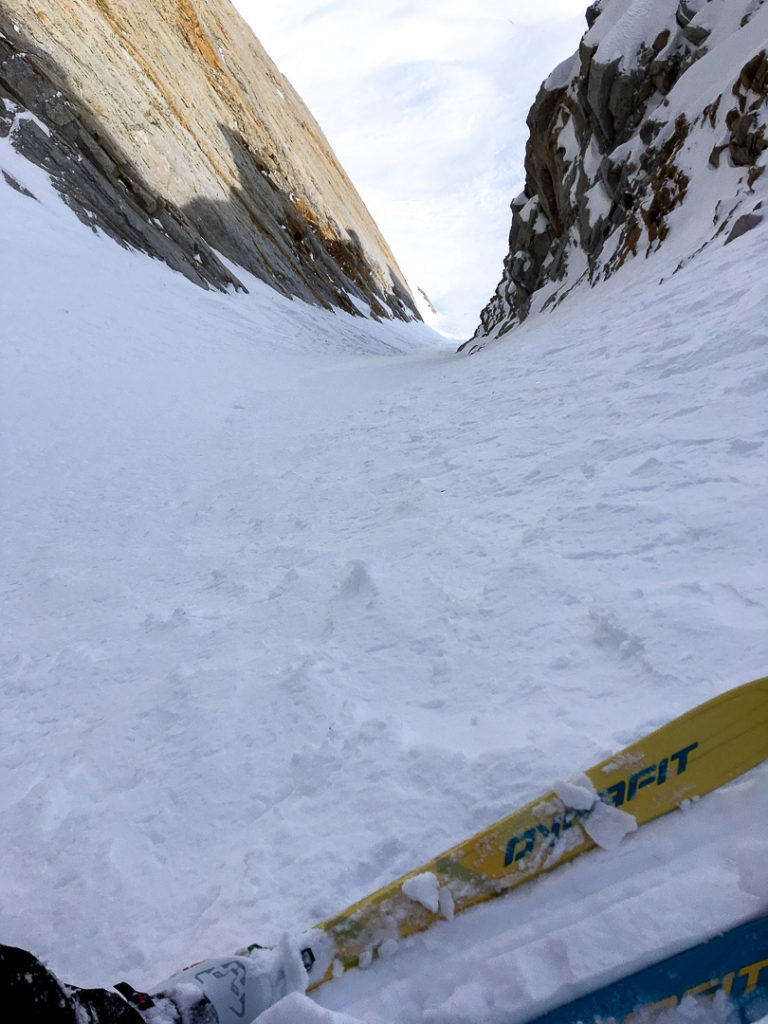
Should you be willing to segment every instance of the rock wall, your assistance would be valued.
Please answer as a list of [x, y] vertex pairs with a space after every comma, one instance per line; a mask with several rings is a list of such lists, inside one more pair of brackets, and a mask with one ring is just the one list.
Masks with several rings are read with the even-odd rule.
[[0, 135], [10, 134], [17, 149], [50, 172], [55, 185], [84, 223], [101, 229], [120, 242], [159, 258], [203, 287], [242, 287], [235, 271], [228, 269], [217, 253], [289, 296], [355, 313], [364, 302], [377, 317], [418, 318], [415, 303], [392, 254], [312, 116], [227, 0], [2, 0], [0, 14]]
[[513, 201], [509, 251], [498, 288], [483, 312], [475, 335], [462, 348], [474, 352], [489, 338], [503, 335], [533, 312], [558, 304], [578, 283], [605, 280], [635, 257], [647, 257], [676, 240], [676, 253], [683, 261], [714, 241], [728, 242], [763, 218], [767, 178], [763, 178], [768, 146], [768, 4], [761, 0], [598, 0], [587, 9], [588, 29], [576, 54], [558, 67], [542, 86], [527, 119], [531, 134], [526, 148], [524, 192]]

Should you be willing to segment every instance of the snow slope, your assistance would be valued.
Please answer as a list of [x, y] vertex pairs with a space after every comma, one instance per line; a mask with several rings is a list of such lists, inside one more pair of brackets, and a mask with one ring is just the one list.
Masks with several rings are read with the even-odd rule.
[[[2, 278], [2, 703], [0, 707], [0, 939], [37, 951], [63, 977], [84, 984], [151, 984], [187, 962], [305, 928], [697, 703], [766, 671], [768, 663], [766, 532], [766, 223], [726, 247], [716, 244], [674, 275], [661, 254], [540, 317], [468, 360], [421, 325], [380, 325], [284, 301], [254, 281], [251, 295], [214, 295], [82, 228], [45, 182], [2, 142], [0, 165], [38, 197], [27, 198], [0, 179]], [[517, 1021], [768, 908], [768, 765], [725, 789], [516, 893], [403, 944], [387, 959], [269, 1012], [267, 1020], [401, 1022]]]

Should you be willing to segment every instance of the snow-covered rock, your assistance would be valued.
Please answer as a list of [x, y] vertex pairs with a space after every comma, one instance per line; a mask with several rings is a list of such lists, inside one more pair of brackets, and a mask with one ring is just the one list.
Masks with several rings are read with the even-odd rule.
[[588, 29], [576, 55], [561, 64], [544, 83], [529, 114], [525, 191], [513, 201], [510, 245], [501, 281], [467, 347], [472, 352], [488, 338], [503, 335], [532, 312], [558, 304], [580, 282], [596, 283], [613, 275], [629, 260], [671, 247], [681, 263], [711, 244], [726, 244], [757, 225], [764, 216], [768, 180], [764, 176], [768, 143], [768, 4], [755, 0], [600, 0], [587, 10]]

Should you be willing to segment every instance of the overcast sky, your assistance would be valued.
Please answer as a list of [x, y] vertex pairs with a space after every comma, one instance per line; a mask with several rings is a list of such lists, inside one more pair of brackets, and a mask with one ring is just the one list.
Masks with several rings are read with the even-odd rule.
[[388, 3], [377, 0], [284, 0], [279, 4], [266, 4], [261, 0], [233, 0], [275, 62], [302, 95], [388, 241], [413, 290], [423, 288], [441, 315], [437, 327], [459, 337], [468, 337], [500, 277], [510, 221], [509, 204], [522, 187], [527, 113], [539, 86], [550, 70], [574, 51], [586, 26], [584, 16], [587, 0], [410, 0]]

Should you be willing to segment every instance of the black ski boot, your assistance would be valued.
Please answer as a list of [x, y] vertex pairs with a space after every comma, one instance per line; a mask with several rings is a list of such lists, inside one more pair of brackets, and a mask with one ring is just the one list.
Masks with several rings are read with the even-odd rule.
[[62, 984], [38, 959], [28, 952], [18, 948], [0, 945], [0, 985], [5, 1005], [12, 1008], [9, 1020], [23, 1024], [147, 1024], [142, 1016], [118, 994], [102, 989], [83, 989]]

